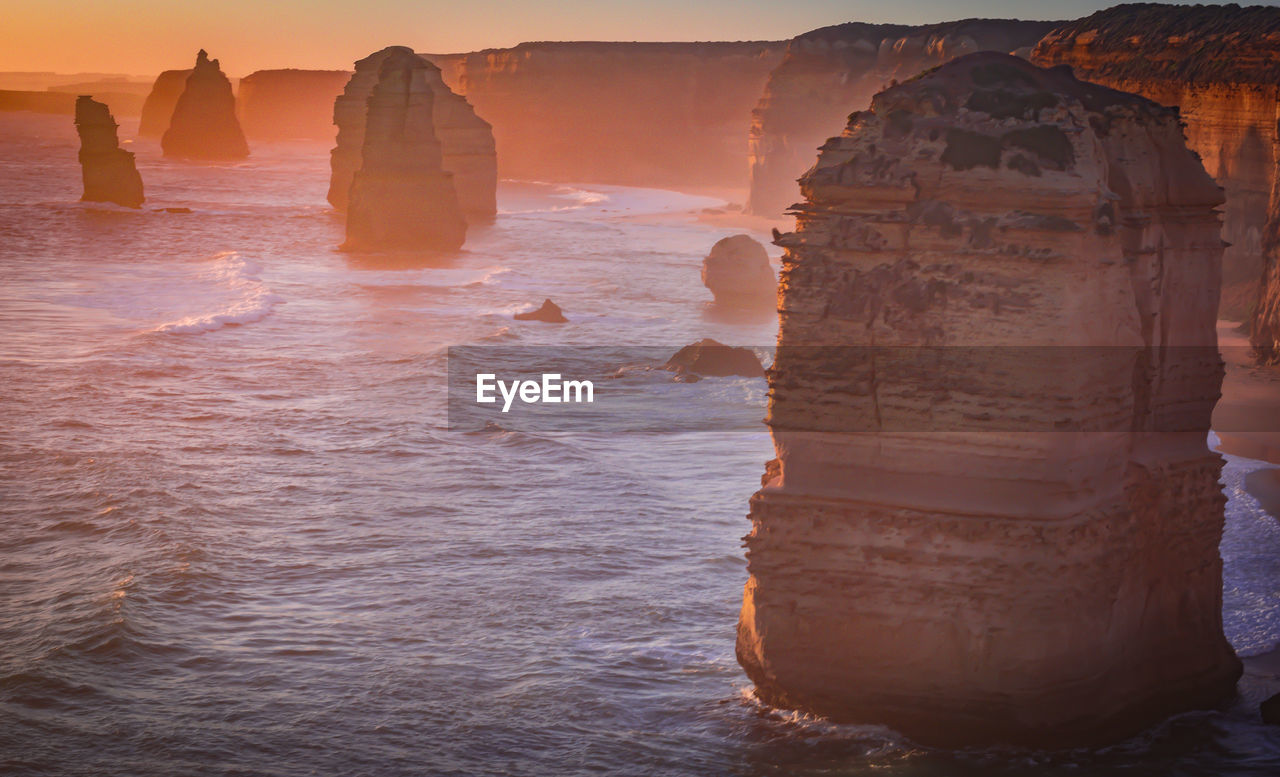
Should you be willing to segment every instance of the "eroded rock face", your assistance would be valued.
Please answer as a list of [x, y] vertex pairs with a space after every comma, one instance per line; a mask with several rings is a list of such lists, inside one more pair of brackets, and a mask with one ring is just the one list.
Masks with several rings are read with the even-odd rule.
[[1137, 93], [1165, 105], [1178, 106], [1186, 128], [1187, 143], [1226, 192], [1223, 237], [1229, 244], [1224, 255], [1223, 318], [1243, 321], [1253, 307], [1263, 269], [1263, 229], [1276, 173], [1277, 120], [1280, 110], [1280, 8], [1267, 7], [1152, 5], [1121, 5], [1054, 29], [1036, 46], [1031, 60], [1044, 66], [1070, 64], [1078, 78]]
[[738, 658], [766, 702], [850, 721], [887, 724], [926, 744], [1011, 742], [1056, 747], [1119, 739], [1171, 713], [1217, 702], [1231, 692], [1241, 667], [1222, 633], [1220, 544], [1224, 499], [1217, 483], [1222, 461], [1206, 447], [1206, 434], [1222, 378], [1214, 328], [1221, 259], [1219, 189], [1184, 144], [1176, 112], [1135, 96], [1076, 81], [1064, 69], [1042, 70], [1012, 56], [977, 53], [880, 94], [823, 151], [804, 178], [796, 232], [782, 235], [781, 324], [767, 416], [777, 451], [751, 504], [747, 581], [737, 643]]
[[81, 145], [79, 153], [84, 188], [82, 201], [110, 202], [137, 209], [144, 202], [143, 185], [134, 161], [134, 154], [119, 148], [117, 125], [105, 104], [97, 102], [88, 96], [79, 96], [75, 108], [75, 122]]
[[467, 226], [450, 173], [443, 168], [441, 146], [434, 133], [433, 108], [435, 94], [427, 79], [432, 67], [409, 50], [392, 51], [381, 63], [377, 82], [368, 98], [361, 156], [363, 166], [353, 175], [347, 212], [347, 240], [344, 247], [352, 250], [389, 249], [456, 250], [464, 244]]
[[[496, 154], [493, 134], [489, 123], [478, 116], [466, 99], [450, 90], [442, 80], [440, 68], [420, 56], [422, 63], [420, 75], [432, 92], [434, 133], [441, 146], [444, 169], [452, 174], [458, 199], [467, 217], [476, 222], [492, 219], [496, 213]], [[392, 46], [355, 63], [356, 69], [341, 94], [333, 102], [333, 123], [338, 126], [337, 144], [331, 154], [331, 179], [328, 200], [337, 209], [346, 210], [352, 176], [360, 167], [365, 134], [365, 119], [368, 100], [378, 79], [381, 66], [390, 56], [415, 55], [408, 47]]]
[[186, 81], [185, 87], [174, 108], [168, 128], [164, 133], [161, 142], [165, 156], [191, 159], [210, 160], [240, 159], [248, 156], [249, 150], [242, 130], [236, 116], [235, 101], [230, 82], [220, 69], [218, 60], [210, 60], [203, 49], [198, 52], [196, 64]]
[[724, 238], [715, 243], [702, 265], [702, 282], [712, 293], [717, 305], [728, 307], [745, 308], [771, 307], [776, 303], [777, 283], [765, 247], [744, 233]]
[[332, 106], [352, 74], [342, 70], [317, 70], [282, 69], [257, 71], [241, 79], [238, 87], [237, 106], [239, 120], [246, 136], [255, 140], [313, 140], [332, 141], [334, 137]]
[[818, 146], [843, 127], [850, 112], [866, 108], [872, 96], [895, 80], [901, 81], [962, 55], [980, 51], [1010, 52], [1035, 44], [1055, 23], [980, 19], [920, 26], [850, 23], [815, 30], [792, 39], [782, 62], [770, 75], [764, 91], [752, 113], [749, 143], [750, 180], [749, 212], [777, 218], [800, 197], [796, 179], [811, 165]]
[[1280, 364], [1280, 160], [1278, 160], [1276, 178], [1272, 193], [1270, 211], [1263, 230], [1262, 248], [1265, 260], [1264, 272], [1256, 299], [1256, 305], [1250, 323], [1250, 339], [1259, 361], [1265, 364]]
[[503, 179], [608, 183], [644, 186], [745, 186], [746, 126], [768, 74], [780, 62], [785, 41], [672, 43], [624, 42], [536, 42], [461, 54], [425, 55], [442, 68], [446, 84], [461, 94], [492, 124], [500, 155], [498, 168]]
[[138, 131], [140, 136], [160, 138], [168, 128], [176, 105], [185, 88], [187, 79], [192, 71], [188, 69], [163, 71], [157, 78], [143, 104]]

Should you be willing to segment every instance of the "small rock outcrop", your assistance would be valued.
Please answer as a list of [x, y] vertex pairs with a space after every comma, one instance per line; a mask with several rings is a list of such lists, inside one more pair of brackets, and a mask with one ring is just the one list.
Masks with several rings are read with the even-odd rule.
[[119, 148], [117, 125], [107, 106], [87, 96], [79, 96], [75, 106], [75, 122], [81, 145], [79, 153], [83, 182], [83, 201], [108, 202], [134, 208], [140, 207], [144, 200], [142, 179], [136, 168], [134, 154]]
[[196, 64], [186, 81], [184, 89], [174, 108], [168, 128], [163, 134], [161, 145], [165, 156], [201, 160], [227, 160], [248, 157], [249, 150], [242, 130], [236, 116], [235, 101], [230, 82], [220, 69], [218, 59], [210, 60], [203, 49], [198, 52]]
[[332, 107], [351, 75], [351, 71], [327, 70], [278, 69], [257, 71], [239, 80], [236, 102], [239, 120], [247, 138], [257, 141], [302, 140], [333, 141], [335, 132], [332, 119]]
[[737, 656], [764, 702], [849, 722], [886, 724], [927, 745], [1013, 743], [1064, 748], [1121, 739], [1175, 712], [1214, 704], [1231, 694], [1242, 669], [1222, 630], [1222, 461], [1205, 443], [1223, 376], [1214, 326], [1221, 271], [1220, 190], [1185, 144], [1176, 111], [1137, 96], [1074, 80], [1067, 68], [1041, 69], [1017, 57], [987, 53], [962, 57], [880, 94], [826, 145], [802, 181], [796, 231], [776, 238], [784, 249], [777, 356], [771, 369], [768, 419], [777, 452], [751, 502], [747, 581], [737, 640]]
[[667, 361], [664, 368], [682, 375], [688, 374], [692, 375], [716, 377], [741, 376], [748, 377], [764, 377], [764, 369], [757, 355], [749, 348], [729, 346], [710, 338], [706, 338], [682, 348]]
[[143, 104], [138, 131], [139, 136], [160, 138], [169, 127], [174, 109], [185, 88], [187, 79], [192, 71], [188, 69], [163, 71], [156, 79]]
[[431, 66], [409, 51], [394, 51], [382, 61], [377, 82], [368, 99], [360, 169], [353, 175], [347, 211], [347, 238], [344, 248], [353, 250], [394, 249], [453, 251], [463, 246], [467, 227], [450, 174], [442, 166], [441, 146], [434, 133], [433, 110], [434, 94], [426, 78]]
[[[433, 99], [432, 118], [435, 135], [440, 144], [444, 169], [452, 174], [459, 202], [465, 215], [473, 222], [492, 220], [496, 213], [496, 193], [497, 171], [494, 137], [490, 125], [476, 114], [466, 99], [450, 90], [443, 81], [440, 68], [420, 56], [422, 63], [421, 76], [431, 91]], [[328, 200], [339, 211], [347, 208], [352, 177], [361, 166], [364, 143], [368, 100], [378, 80], [381, 66], [390, 57], [419, 56], [407, 47], [393, 45], [355, 63], [356, 68], [341, 93], [333, 101], [332, 123], [338, 126], [336, 146], [331, 153], [331, 177]]]
[[702, 265], [702, 282], [712, 293], [716, 304], [727, 307], [770, 307], [776, 304], [777, 281], [763, 245], [747, 235], [741, 234], [721, 239], [715, 243]]
[[1280, 726], [1280, 694], [1276, 694], [1261, 703], [1260, 708], [1260, 712], [1263, 722], [1272, 725]]
[[562, 310], [553, 302], [549, 298], [544, 300], [541, 307], [535, 310], [516, 314], [512, 317], [516, 320], [540, 321], [550, 323], [565, 323], [569, 321], [563, 314]]

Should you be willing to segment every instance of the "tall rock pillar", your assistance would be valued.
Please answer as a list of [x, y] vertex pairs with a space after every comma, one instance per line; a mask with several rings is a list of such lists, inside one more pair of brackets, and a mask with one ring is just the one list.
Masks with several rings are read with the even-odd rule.
[[747, 582], [737, 642], [738, 658], [764, 701], [848, 721], [887, 724], [926, 744], [1013, 742], [1058, 747], [1119, 739], [1172, 713], [1215, 703], [1231, 692], [1241, 667], [1222, 632], [1220, 542], [1225, 500], [1218, 483], [1221, 461], [1205, 441], [1222, 374], [1214, 329], [1221, 272], [1220, 191], [1184, 143], [1176, 112], [1130, 94], [1076, 81], [1066, 69], [1043, 70], [1006, 54], [968, 55], [880, 94], [823, 148], [816, 164], [802, 179], [796, 231], [777, 238], [784, 248], [778, 352], [770, 374], [769, 422], [777, 453], [751, 503]]

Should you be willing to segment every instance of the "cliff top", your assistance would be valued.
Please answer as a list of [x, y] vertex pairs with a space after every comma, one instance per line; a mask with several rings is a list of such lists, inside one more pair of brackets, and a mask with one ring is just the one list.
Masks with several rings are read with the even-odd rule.
[[1225, 82], [1275, 84], [1280, 80], [1280, 57], [1275, 56], [1280, 44], [1280, 7], [1217, 5], [1171, 5], [1139, 3], [1119, 5], [1062, 25], [1046, 35], [1037, 46], [1034, 56], [1040, 62], [1072, 64], [1085, 78], [1090, 74], [1116, 79], [1162, 79], [1206, 83]]
[[[969, 18], [960, 20], [919, 25], [881, 24], [849, 22], [816, 29], [795, 37], [797, 41], [829, 41], [878, 40], [908, 37], [926, 37], [932, 35], [968, 35], [985, 48], [1008, 50], [1029, 44], [1050, 31], [1063, 25], [1064, 21], [1028, 21], [1013, 19]], [[1007, 47], [1005, 41], [1012, 41]]]

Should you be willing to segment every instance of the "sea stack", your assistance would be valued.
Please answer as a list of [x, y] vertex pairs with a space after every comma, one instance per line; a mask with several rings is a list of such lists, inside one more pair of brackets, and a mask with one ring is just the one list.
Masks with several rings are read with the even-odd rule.
[[338, 128], [336, 145], [331, 154], [331, 178], [328, 200], [337, 210], [346, 210], [353, 173], [361, 168], [369, 97], [378, 81], [382, 65], [390, 57], [415, 56], [422, 61], [421, 76], [432, 93], [432, 119], [435, 135], [440, 144], [443, 168], [452, 174], [459, 202], [467, 218], [473, 222], [490, 221], [496, 214], [496, 191], [497, 173], [494, 137], [489, 123], [477, 115], [465, 98], [453, 92], [445, 85], [438, 67], [404, 46], [393, 46], [377, 52], [355, 63], [356, 69], [333, 104], [333, 122]]
[[144, 201], [143, 184], [135, 165], [134, 154], [119, 148], [117, 125], [107, 106], [94, 100], [89, 96], [78, 96], [75, 106], [75, 122], [81, 145], [79, 153], [83, 182], [83, 201], [110, 202], [138, 209]]
[[732, 308], [764, 308], [769, 311], [776, 306], [777, 281], [764, 246], [748, 235], [740, 234], [724, 238], [716, 242], [703, 262], [701, 275], [703, 283], [712, 294], [717, 305]]
[[344, 247], [352, 250], [391, 249], [458, 250], [464, 243], [467, 225], [449, 172], [443, 169], [441, 146], [434, 133], [433, 116], [434, 95], [426, 76], [432, 67], [409, 50], [391, 52], [381, 63], [378, 79], [367, 102], [361, 169], [353, 175], [347, 211], [347, 240]]
[[186, 82], [192, 71], [188, 69], [163, 71], [156, 79], [143, 104], [138, 131], [139, 136], [160, 138], [168, 128], [176, 105], [185, 88]]
[[1042, 69], [1012, 56], [980, 52], [880, 93], [823, 147], [816, 163], [802, 178], [796, 232], [783, 235], [779, 347], [771, 370], [768, 420], [777, 452], [751, 502], [747, 582], [737, 641], [738, 659], [766, 702], [850, 722], [886, 724], [927, 745], [1014, 743], [1060, 748], [1119, 740], [1173, 713], [1214, 704], [1230, 694], [1242, 668], [1221, 630], [1222, 461], [1205, 443], [1222, 376], [1214, 331], [1221, 271], [1220, 190], [1185, 144], [1176, 111], [1139, 97], [1075, 80], [1066, 68]]
[[218, 59], [210, 60], [203, 49], [198, 52], [196, 64], [188, 77], [183, 91], [174, 108], [170, 123], [161, 140], [164, 156], [202, 160], [229, 160], [247, 157], [250, 152], [236, 115], [235, 101], [230, 82], [220, 69]]

